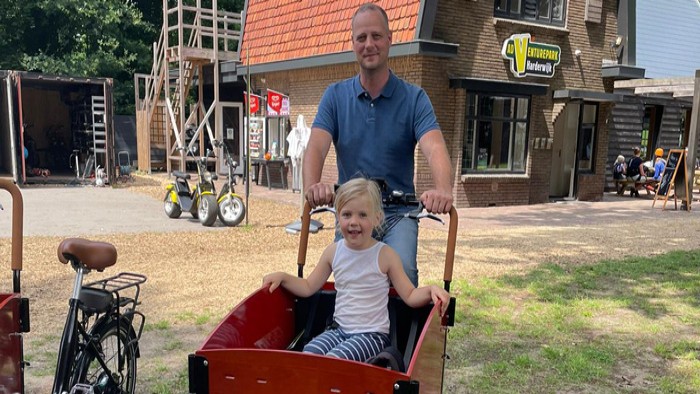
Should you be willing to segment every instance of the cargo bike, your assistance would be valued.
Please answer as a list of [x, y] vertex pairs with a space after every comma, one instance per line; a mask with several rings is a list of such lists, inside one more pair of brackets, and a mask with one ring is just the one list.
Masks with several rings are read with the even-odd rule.
[[28, 299], [21, 296], [21, 281], [23, 238], [23, 199], [18, 187], [10, 179], [0, 179], [0, 189], [9, 192], [12, 198], [12, 228], [11, 251], [12, 289], [10, 293], [1, 293], [5, 289], [0, 289], [0, 393], [24, 393], [24, 370], [25, 366], [23, 354], [23, 333], [29, 332], [30, 327], [29, 320], [29, 306]]
[[[308, 298], [297, 297], [280, 287], [271, 294], [266, 286], [257, 290], [241, 302], [223, 319], [195, 353], [189, 356], [189, 392], [198, 394], [211, 393], [368, 393], [378, 394], [391, 393], [441, 393], [443, 389], [448, 327], [454, 325], [455, 298], [451, 298], [446, 314], [441, 317], [438, 305], [429, 304], [421, 308], [410, 308], [399, 298], [394, 289], [390, 287], [389, 307], [391, 346], [378, 356], [373, 364], [344, 360], [300, 352], [305, 343], [323, 331], [332, 318], [335, 298], [334, 282], [327, 282], [320, 291]], [[449, 291], [453, 268], [458, 222], [456, 210], [451, 208], [444, 266], [444, 288]], [[311, 211], [308, 202], [303, 210], [301, 235], [297, 261], [299, 278], [303, 276], [309, 232]], [[413, 197], [393, 194], [394, 203], [416, 204], [416, 209], [405, 216], [418, 220], [425, 217], [436, 217], [423, 212], [423, 206]]]

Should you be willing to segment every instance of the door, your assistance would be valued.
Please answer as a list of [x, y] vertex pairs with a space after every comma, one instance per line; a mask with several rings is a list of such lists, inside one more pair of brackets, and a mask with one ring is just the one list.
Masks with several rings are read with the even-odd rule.
[[281, 116], [279, 117], [267, 117], [267, 123], [266, 134], [264, 144], [266, 152], [270, 152], [272, 159], [283, 159], [286, 155], [286, 138], [289, 131], [288, 128], [289, 118], [286, 116]]
[[663, 115], [664, 107], [657, 105], [646, 105], [644, 111], [644, 113], [640, 145], [641, 152], [640, 157], [644, 160], [653, 160], [653, 153], [657, 144], [658, 137], [661, 127], [661, 123]]
[[576, 103], [569, 103], [564, 109], [557, 119], [554, 126], [554, 135], [552, 147], [552, 162], [550, 180], [550, 196], [555, 197], [573, 197], [575, 177], [575, 167], [577, 147], [577, 141], [580, 105]]
[[[221, 129], [223, 134], [221, 137], [223, 142], [228, 148], [233, 159], [240, 164], [242, 161], [244, 153], [243, 114], [243, 103], [221, 102], [222, 124]], [[218, 167], [222, 173], [226, 171], [225, 158], [222, 147], [220, 150], [217, 154], [219, 161]]]

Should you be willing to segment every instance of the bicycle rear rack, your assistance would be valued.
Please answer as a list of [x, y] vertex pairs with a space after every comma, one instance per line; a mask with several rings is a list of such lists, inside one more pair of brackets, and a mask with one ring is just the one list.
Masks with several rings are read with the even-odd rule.
[[[116, 298], [116, 310], [118, 319], [126, 318], [134, 327], [136, 334], [134, 342], [138, 342], [142, 333], [145, 321], [145, 316], [140, 312], [136, 310], [136, 306], [140, 304], [138, 300], [140, 293], [140, 285], [147, 280], [146, 276], [139, 274], [128, 272], [123, 272], [116, 275], [83, 285], [83, 288], [91, 288], [111, 292]], [[120, 296], [119, 292], [128, 289], [133, 290], [133, 297], [124, 297]], [[126, 312], [122, 314], [119, 308], [126, 308]], [[134, 320], [137, 316], [141, 319], [138, 323]]]
[[119, 299], [119, 291], [120, 291], [134, 287], [134, 296], [131, 298], [120, 298], [120, 306], [124, 306], [132, 302], [133, 306], [131, 309], [135, 309], [135, 306], [138, 305], [138, 299], [140, 292], [140, 284], [144, 283], [147, 279], [146, 276], [139, 274], [127, 272], [123, 272], [116, 275], [86, 284], [83, 287], [95, 288], [111, 292], [115, 294]]

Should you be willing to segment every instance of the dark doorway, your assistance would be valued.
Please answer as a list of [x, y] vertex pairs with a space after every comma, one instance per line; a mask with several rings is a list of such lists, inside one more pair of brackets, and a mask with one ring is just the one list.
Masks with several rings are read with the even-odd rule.
[[644, 111], [641, 139], [640, 143], [641, 155], [640, 155], [643, 160], [650, 160], [657, 142], [663, 116], [664, 107], [659, 105], [646, 105]]

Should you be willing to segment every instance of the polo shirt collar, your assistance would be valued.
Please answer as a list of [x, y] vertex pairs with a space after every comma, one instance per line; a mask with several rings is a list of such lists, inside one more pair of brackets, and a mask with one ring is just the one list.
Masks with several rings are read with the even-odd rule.
[[[394, 75], [393, 71], [390, 70], [389, 78], [380, 95], [388, 98], [392, 96], [398, 82], [398, 78]], [[362, 96], [365, 92], [360, 82], [360, 75], [358, 74], [353, 81], [353, 87], [355, 96], [358, 97]]]

